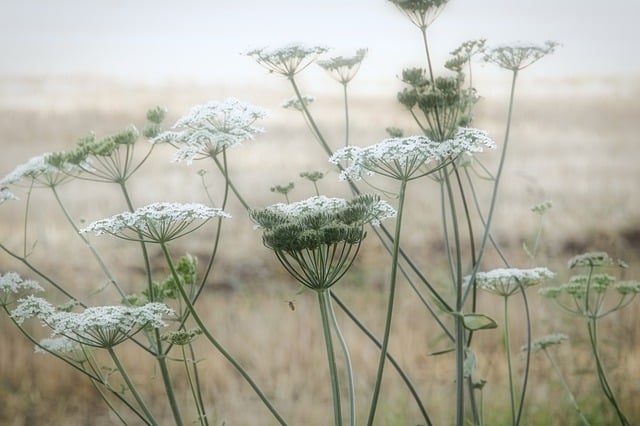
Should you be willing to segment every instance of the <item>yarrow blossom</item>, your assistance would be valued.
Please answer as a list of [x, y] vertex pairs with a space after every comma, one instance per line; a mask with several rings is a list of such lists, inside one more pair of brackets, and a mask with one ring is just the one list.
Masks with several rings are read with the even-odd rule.
[[306, 46], [302, 44], [291, 44], [286, 46], [278, 48], [258, 48], [247, 51], [246, 55], [252, 57], [261, 65], [269, 71], [291, 78], [297, 73], [301, 71], [316, 60], [317, 55], [327, 52], [328, 48], [320, 46]]
[[392, 178], [402, 180], [411, 180], [433, 172], [438, 168], [424, 168], [430, 163], [454, 158], [463, 153], [471, 153], [482, 152], [484, 147], [494, 148], [495, 144], [484, 131], [470, 128], [460, 128], [453, 138], [442, 142], [436, 142], [423, 135], [386, 139], [377, 144], [362, 148], [354, 146], [345, 147], [339, 150], [328, 160], [332, 163], [342, 166], [340, 179], [359, 179], [364, 175], [380, 174]]
[[[175, 239], [191, 232], [203, 225], [208, 220], [215, 217], [230, 218], [231, 216], [218, 208], [213, 208], [197, 203], [189, 203], [185, 204], [165, 202], [161, 203], [155, 203], [139, 208], [132, 212], [124, 212], [113, 216], [109, 218], [96, 221], [80, 231], [82, 233], [93, 232], [99, 235], [106, 233], [125, 239], [136, 241], [142, 239], [151, 242], [165, 242]], [[200, 222], [193, 226], [194, 222]]]
[[525, 43], [520, 43], [509, 45], [496, 46], [487, 50], [484, 57], [485, 61], [494, 63], [503, 68], [516, 72], [529, 66], [548, 54], [553, 53], [558, 45], [556, 42], [548, 41], [543, 44]]
[[20, 324], [26, 320], [35, 317], [51, 329], [54, 336], [63, 336], [73, 341], [90, 346], [102, 348], [110, 348], [128, 339], [147, 326], [158, 328], [166, 326], [163, 317], [175, 315], [173, 310], [161, 303], [149, 303], [141, 307], [109, 306], [90, 307], [79, 313], [58, 310], [46, 300], [32, 296], [19, 300], [16, 308], [12, 311], [11, 316]]
[[227, 148], [235, 146], [247, 140], [253, 140], [256, 134], [264, 132], [264, 130], [254, 125], [257, 120], [264, 118], [268, 115], [265, 109], [242, 102], [234, 98], [229, 98], [222, 102], [213, 101], [193, 107], [188, 114], [179, 119], [172, 128], [177, 130], [163, 132], [151, 140], [152, 144], [167, 143], [179, 148], [174, 157], [174, 161], [183, 161], [190, 163], [194, 160], [215, 156]]
[[[545, 267], [540, 267], [531, 269], [503, 268], [496, 269], [486, 272], [478, 272], [475, 276], [475, 282], [478, 288], [506, 297], [512, 295], [521, 288], [524, 288], [539, 284], [554, 277], [556, 275]], [[467, 276], [465, 281], [469, 282], [471, 276]]]
[[16, 272], [9, 272], [3, 275], [0, 275], [0, 306], [7, 306], [15, 300], [12, 300], [19, 292], [27, 290], [40, 292], [45, 290], [35, 281], [22, 279]]

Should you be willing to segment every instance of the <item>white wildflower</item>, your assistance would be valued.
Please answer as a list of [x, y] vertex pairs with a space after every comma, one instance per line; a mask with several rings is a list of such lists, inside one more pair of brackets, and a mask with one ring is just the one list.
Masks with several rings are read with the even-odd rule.
[[556, 42], [548, 41], [541, 45], [533, 43], [516, 43], [509, 45], [503, 45], [494, 47], [487, 50], [484, 58], [485, 61], [494, 63], [503, 68], [516, 72], [529, 66], [548, 54], [553, 53], [558, 45]]
[[328, 72], [334, 79], [343, 84], [346, 84], [351, 81], [358, 71], [360, 66], [368, 51], [367, 49], [361, 48], [356, 51], [355, 55], [346, 57], [342, 56], [333, 57], [329, 59], [317, 61], [317, 64]]
[[[546, 280], [553, 278], [555, 274], [545, 267], [540, 267], [531, 269], [500, 268], [485, 272], [478, 272], [474, 278], [478, 288], [503, 296], [510, 296], [521, 288], [524, 288], [538, 284]], [[468, 283], [470, 276], [464, 278]]]
[[61, 354], [69, 354], [77, 352], [81, 350], [80, 346], [77, 342], [70, 339], [64, 336], [60, 336], [62, 337], [46, 338], [41, 340], [35, 347], [34, 353], [46, 354], [50, 352]]
[[314, 62], [317, 56], [328, 51], [327, 47], [317, 46], [307, 46], [297, 43], [277, 48], [258, 48], [245, 52], [246, 55], [252, 57], [261, 65], [271, 72], [277, 73], [290, 78]]
[[79, 167], [65, 162], [62, 167], [56, 167], [47, 161], [55, 154], [50, 153], [46, 153], [31, 158], [25, 163], [16, 167], [13, 171], [0, 180], [0, 185], [6, 185], [17, 184], [23, 180], [29, 180], [30, 185], [32, 181], [36, 184], [47, 187], [52, 187], [62, 183], [70, 179], [71, 175], [81, 171]]
[[43, 320], [51, 316], [56, 312], [56, 308], [45, 299], [30, 295], [25, 298], [19, 300], [15, 309], [11, 312], [11, 316], [18, 324], [22, 324], [26, 320], [34, 317]]
[[133, 212], [124, 212], [105, 219], [95, 221], [79, 232], [93, 232], [99, 235], [106, 233], [125, 239], [134, 240], [141, 239], [152, 242], [166, 242], [184, 235], [193, 231], [210, 219], [215, 217], [230, 218], [231, 216], [218, 208], [213, 208], [197, 203], [168, 203], [154, 203], [137, 209]]
[[256, 121], [267, 116], [266, 110], [240, 101], [232, 97], [222, 102], [213, 101], [193, 107], [189, 113], [177, 121], [173, 128], [177, 130], [164, 132], [152, 139], [152, 143], [168, 143], [178, 148], [174, 161], [183, 161], [190, 163], [194, 160], [215, 156], [224, 149], [237, 145], [247, 140], [252, 140], [256, 134], [265, 131], [261, 128], [254, 126]]
[[13, 193], [9, 191], [8, 187], [2, 187], [0, 190], [0, 204], [1, 204], [8, 200], [18, 200], [18, 197], [13, 194]]
[[26, 290], [35, 291], [39, 292], [44, 290], [38, 283], [32, 280], [23, 280], [16, 272], [9, 272], [3, 275], [0, 275], [0, 306], [6, 306], [13, 302], [13, 297], [20, 292]]

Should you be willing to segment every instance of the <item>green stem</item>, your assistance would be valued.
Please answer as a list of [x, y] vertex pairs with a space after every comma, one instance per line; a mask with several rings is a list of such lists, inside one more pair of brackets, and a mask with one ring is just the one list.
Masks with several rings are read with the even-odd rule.
[[189, 362], [193, 362], [195, 366], [195, 360], [192, 359], [188, 360], [187, 355], [185, 349], [185, 345], [181, 345], [181, 349], [182, 357], [188, 382], [196, 408], [198, 415], [199, 424], [204, 425], [205, 416], [204, 413], [203, 408], [200, 403], [200, 398], [198, 397], [199, 391], [196, 387], [194, 380], [192, 376], [190, 367], [189, 366]]
[[371, 426], [374, 420], [380, 391], [390, 334], [392, 320], [399, 259], [398, 260], [400, 242], [402, 218], [403, 212], [407, 181], [403, 180], [401, 183], [399, 195], [396, 221], [395, 234], [393, 241], [394, 245], [393, 244], [391, 271], [390, 284], [384, 332], [380, 354], [376, 379], [368, 418], [367, 425]]
[[339, 383], [335, 356], [332, 339], [330, 319], [328, 303], [330, 303], [328, 290], [322, 290], [317, 292], [322, 323], [325, 344], [326, 346], [328, 364], [331, 382], [334, 418], [334, 426], [342, 425], [341, 405]]
[[614, 408], [621, 424], [621, 425], [628, 426], [631, 424], [622, 411], [609, 384], [604, 367], [602, 363], [598, 348], [597, 325], [597, 318], [591, 317], [588, 321], [588, 328], [592, 352], [594, 356], [598, 378], [605, 395]]
[[513, 382], [513, 375], [511, 359], [510, 337], [508, 315], [508, 296], [504, 296], [504, 343], [507, 361], [508, 372], [509, 388], [510, 403], [511, 409], [511, 413], [512, 425], [517, 425], [516, 420], [515, 394]]
[[564, 378], [562, 374], [560, 369], [555, 360], [547, 350], [546, 348], [543, 348], [543, 351], [550, 362], [561, 383], [562, 386], [570, 402], [576, 411], [579, 417], [582, 424], [586, 426], [589, 426], [590, 424], [579, 407], [576, 400]]
[[349, 146], [349, 118], [348, 97], [347, 82], [343, 83], [344, 104], [345, 118], [345, 147]]
[[[264, 404], [281, 425], [287, 424], [275, 408], [246, 371], [217, 340], [210, 332], [198, 314], [184, 289], [181, 285], [176, 285], [178, 290], [194, 320], [204, 335], [209, 341], [220, 353], [242, 376], [252, 388]], [[179, 277], [171, 259], [166, 243], [161, 242], [160, 245], [166, 261], [176, 282], [180, 282]]]
[[[355, 390], [353, 372], [351, 359], [346, 341], [340, 329], [330, 297], [327, 297], [327, 301], [326, 303], [331, 321], [342, 350], [345, 362], [347, 373], [349, 398], [350, 414], [350, 426], [355, 426], [356, 422]], [[333, 294], [330, 289], [326, 290], [329, 296]]]
[[135, 386], [128, 375], [124, 367], [120, 362], [112, 347], [107, 348], [107, 349], [111, 357], [122, 377], [127, 385], [127, 388], [131, 393], [144, 413], [148, 420], [150, 425], [158, 425], [158, 424], [153, 415], [148, 408], [137, 391]]

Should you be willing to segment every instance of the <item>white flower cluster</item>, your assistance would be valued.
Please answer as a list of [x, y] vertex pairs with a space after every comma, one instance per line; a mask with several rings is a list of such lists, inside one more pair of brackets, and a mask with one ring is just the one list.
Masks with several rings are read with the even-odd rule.
[[2, 187], [0, 190], [0, 204], [1, 204], [8, 200], [18, 200], [18, 197], [16, 196], [11, 192], [9, 190], [7, 187]]
[[23, 280], [16, 272], [9, 272], [3, 275], [0, 275], [0, 306], [7, 306], [11, 301], [10, 296], [17, 294], [21, 291], [26, 290], [41, 292], [45, 290], [35, 281], [31, 280]]
[[516, 71], [526, 68], [548, 54], [553, 53], [559, 43], [548, 41], [542, 44], [519, 42], [508, 45], [500, 45], [487, 50], [485, 56], [485, 61], [494, 63], [501, 67], [509, 70]]
[[68, 178], [70, 174], [76, 173], [82, 171], [79, 167], [65, 162], [63, 169], [50, 165], [47, 160], [53, 154], [49, 153], [44, 154], [30, 158], [27, 162], [18, 166], [10, 173], [0, 180], [0, 185], [8, 185], [15, 184], [25, 179], [32, 180], [37, 183], [44, 186], [54, 186], [61, 183]]
[[52, 352], [62, 354], [66, 354], [73, 353], [80, 350], [80, 346], [77, 342], [70, 339], [64, 336], [60, 336], [62, 337], [47, 338], [40, 340], [39, 344], [35, 348], [34, 353], [46, 354]]
[[153, 139], [151, 143], [168, 143], [179, 148], [174, 157], [174, 161], [183, 161], [190, 163], [194, 160], [216, 155], [224, 149], [237, 145], [247, 140], [252, 140], [255, 134], [263, 132], [262, 128], [254, 126], [255, 120], [267, 117], [267, 111], [261, 108], [240, 101], [234, 98], [229, 98], [222, 102], [213, 101], [193, 107], [189, 113], [177, 121], [173, 127], [179, 130], [163, 132]]
[[218, 208], [213, 208], [197, 203], [185, 203], [187, 204], [162, 202], [163, 203], [155, 203], [139, 208], [132, 212], [124, 212], [105, 219], [96, 221], [80, 231], [82, 233], [93, 232], [99, 235], [106, 233], [121, 237], [121, 238], [137, 240], [137, 236], [129, 236], [128, 232], [140, 233], [142, 237], [156, 242], [174, 239], [194, 230], [188, 227], [196, 220], [206, 220], [216, 217], [230, 218], [230, 215]]
[[473, 153], [482, 152], [485, 147], [494, 149], [495, 145], [486, 132], [471, 128], [460, 128], [452, 139], [441, 142], [436, 142], [423, 135], [387, 139], [377, 144], [362, 148], [354, 146], [345, 147], [337, 151], [330, 159], [330, 163], [342, 165], [343, 169], [340, 175], [340, 179], [358, 179], [365, 175], [379, 174], [396, 179], [409, 179], [421, 176], [429, 172], [418, 173], [426, 165], [433, 161], [438, 161], [454, 157], [463, 153]]
[[[532, 286], [554, 277], [556, 275], [544, 266], [530, 269], [506, 268], [500, 268], [485, 272], [478, 272], [475, 277], [475, 281], [478, 287], [496, 294], [504, 296], [509, 296], [521, 288]], [[465, 278], [468, 283], [470, 276]]]
[[162, 317], [175, 315], [173, 310], [161, 303], [149, 303], [140, 307], [110, 306], [90, 307], [79, 313], [58, 310], [45, 299], [30, 296], [18, 301], [17, 307], [12, 311], [11, 315], [19, 325], [29, 318], [37, 318], [45, 325], [52, 329], [52, 336], [63, 336], [79, 343], [91, 346], [107, 348], [112, 347], [134, 335], [143, 328], [147, 326], [158, 328], [167, 326]]
[[246, 52], [246, 55], [254, 58], [257, 62], [268, 70], [288, 77], [291, 77], [311, 64], [316, 59], [317, 55], [327, 52], [328, 48], [321, 46], [306, 46], [302, 44], [295, 43], [277, 48], [257, 48]]
[[[284, 203], [278, 203], [270, 206], [264, 209], [276, 213], [284, 214], [292, 218], [298, 217], [310, 214], [323, 212], [329, 214], [335, 213], [347, 207], [348, 201], [341, 198], [332, 198], [322, 195], [318, 196], [314, 196], [304, 200], [288, 204]], [[383, 200], [377, 200], [370, 208], [371, 212], [368, 216], [373, 218], [370, 223], [375, 226], [379, 225], [381, 221], [396, 216], [396, 210], [387, 202]]]

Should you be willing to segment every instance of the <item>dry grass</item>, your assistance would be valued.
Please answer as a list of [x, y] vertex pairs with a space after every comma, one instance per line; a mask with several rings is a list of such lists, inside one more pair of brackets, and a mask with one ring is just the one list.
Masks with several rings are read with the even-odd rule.
[[[633, 264], [628, 277], [640, 277], [640, 197], [635, 186], [640, 179], [635, 121], [640, 113], [638, 82], [606, 82], [605, 89], [594, 91], [597, 81], [522, 82], [552, 89], [548, 92], [523, 91], [516, 107], [511, 149], [500, 199], [503, 209], [496, 218], [495, 234], [517, 267], [528, 265], [520, 244], [533, 236], [537, 224], [528, 207], [548, 198], [556, 204], [546, 219], [541, 260], [563, 276], [566, 258], [586, 250], [604, 250]], [[170, 106], [169, 123], [194, 104], [231, 95], [273, 109], [273, 117], [264, 123], [268, 133], [230, 153], [232, 176], [254, 206], [263, 206], [282, 199], [268, 191], [270, 186], [296, 180], [295, 199], [310, 196], [312, 187], [296, 177], [299, 170], [328, 169], [323, 152], [311, 141], [301, 119], [292, 112], [277, 110], [280, 100], [288, 97], [285, 85], [259, 89], [181, 86], [154, 88], [91, 85], [90, 81], [66, 87], [24, 80], [16, 86], [16, 98], [0, 100], [0, 175], [34, 154], [71, 147], [77, 138], [93, 130], [98, 136], [115, 132], [131, 122], [141, 124], [145, 109], [158, 103]], [[200, 309], [215, 336], [241, 361], [292, 424], [320, 425], [326, 422], [330, 398], [324, 350], [314, 297], [309, 292], [295, 297], [296, 288], [264, 248], [240, 207], [232, 204], [234, 219], [225, 225], [222, 250]], [[110, 424], [114, 422], [89, 384], [54, 359], [32, 354], [31, 347], [3, 316], [0, 325], [3, 341], [0, 351], [0, 423], [12, 425], [47, 424]], [[401, 284], [392, 347], [401, 364], [409, 370], [437, 425], [451, 423], [453, 380], [451, 355], [427, 356], [447, 345], [407, 288]], [[30, 238], [39, 242], [31, 260], [97, 305], [117, 300], [109, 291], [92, 294], [101, 279], [97, 267], [88, 261], [88, 252], [75, 240], [47, 194], [43, 192], [32, 212]], [[540, 300], [531, 292], [536, 335], [558, 330], [571, 335], [571, 343], [562, 345], [555, 354], [585, 411], [604, 424], [610, 420], [593, 374], [582, 325]], [[272, 424], [269, 414], [228, 363], [201, 340], [201, 373], [213, 424]], [[640, 419], [634, 398], [640, 390], [640, 334], [637, 330], [637, 315], [632, 308], [604, 320], [602, 334], [607, 337], [606, 359], [611, 368], [611, 377], [631, 419]], [[205, 198], [195, 171], [205, 167], [215, 197], [219, 197], [218, 179], [212, 164], [199, 163], [189, 167], [169, 163], [171, 152], [161, 150], [131, 186], [137, 205], [159, 200], [200, 201]], [[446, 283], [436, 191], [428, 185], [410, 187], [411, 211], [403, 241], [435, 283]], [[371, 329], [381, 332], [386, 270], [380, 267], [386, 256], [372, 236], [356, 265], [337, 291]], [[565, 424], [572, 417], [562, 391], [545, 358], [535, 356], [526, 414], [527, 424]], [[354, 92], [352, 111], [354, 144], [368, 144], [382, 139], [386, 125], [410, 128], [410, 123], [392, 98]], [[499, 332], [483, 332], [475, 343], [480, 361], [478, 374], [488, 380], [484, 395], [487, 412], [507, 413], [506, 372]], [[75, 218], [93, 220], [124, 209], [117, 192], [102, 186], [100, 194], [76, 183], [62, 188], [62, 197], [69, 202]], [[375, 348], [341, 315], [356, 370], [359, 408], [366, 408], [377, 362]], [[379, 424], [415, 424], [420, 419], [413, 403], [391, 368], [386, 371]], [[132, 292], [141, 278], [135, 248], [118, 241], [94, 240]], [[138, 382], [147, 384], [148, 398], [160, 418], [171, 420], [151, 364], [141, 366], [132, 347], [119, 348]], [[476, 113], [476, 126], [487, 129], [500, 142], [506, 101], [502, 90], [489, 91]], [[341, 141], [342, 117], [338, 98], [322, 99], [314, 105], [330, 140]], [[9, 203], [0, 207], [0, 236], [9, 247], [20, 247], [22, 218]], [[186, 250], [204, 257], [211, 234], [211, 229], [188, 246], [174, 245], [176, 255]], [[488, 295], [480, 299], [480, 309], [500, 319], [500, 305]], [[16, 270], [28, 275], [24, 267], [0, 252], [0, 271]], [[332, 174], [321, 186], [329, 194], [345, 194]], [[523, 341], [524, 320], [514, 318], [514, 348]], [[184, 380], [176, 365], [176, 382], [188, 402]], [[492, 414], [490, 424], [505, 424], [505, 420]], [[485, 267], [500, 266], [490, 254]], [[296, 310], [290, 311], [287, 301], [295, 298]], [[483, 157], [492, 165], [494, 153]]]

